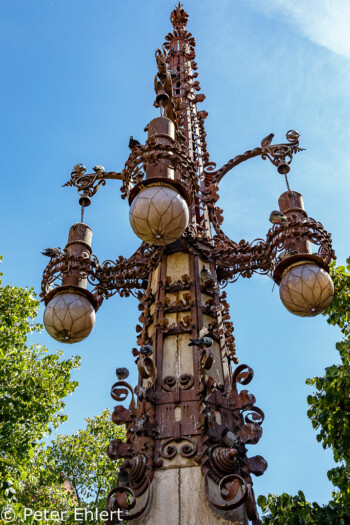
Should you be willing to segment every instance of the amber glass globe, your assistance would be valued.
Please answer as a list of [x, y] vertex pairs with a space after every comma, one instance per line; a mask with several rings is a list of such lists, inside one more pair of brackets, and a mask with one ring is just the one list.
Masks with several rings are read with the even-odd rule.
[[334, 288], [332, 280], [328, 273], [318, 265], [306, 262], [300, 262], [287, 268], [282, 278], [279, 289], [282, 302], [287, 309], [292, 313], [301, 316], [314, 316], [320, 313], [326, 309], [332, 301], [334, 293]]
[[173, 242], [180, 238], [188, 224], [189, 216], [189, 212], [187, 204], [184, 198], [174, 188], [158, 185], [153, 186], [149, 186], [139, 192], [132, 202], [129, 215], [131, 227], [137, 236], [144, 241], [150, 244], [159, 245], [165, 245]]
[[46, 307], [44, 314], [44, 324], [47, 331], [54, 339], [62, 343], [66, 343], [70, 344], [82, 341], [91, 333], [95, 323], [95, 310], [90, 301], [83, 294], [68, 292], [64, 292], [56, 295], [50, 300]]

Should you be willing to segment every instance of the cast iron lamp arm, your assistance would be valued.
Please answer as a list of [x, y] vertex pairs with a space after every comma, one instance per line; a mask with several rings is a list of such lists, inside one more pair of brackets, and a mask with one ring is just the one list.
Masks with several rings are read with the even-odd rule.
[[229, 161], [215, 172], [215, 163], [208, 163], [206, 166], [205, 174], [208, 178], [208, 180], [214, 183], [219, 183], [225, 175], [235, 167], [245, 161], [260, 155], [263, 160], [269, 159], [273, 165], [275, 165], [280, 173], [285, 175], [290, 170], [289, 166], [292, 160], [293, 155], [305, 149], [299, 147], [299, 132], [293, 130], [289, 130], [286, 135], [287, 143], [276, 144], [263, 147], [257, 147], [251, 150], [248, 150], [242, 154], [238, 155]]
[[[242, 240], [238, 243], [231, 241], [224, 233], [214, 236], [214, 246], [213, 253], [216, 263], [218, 279], [221, 285], [225, 285], [229, 282], [234, 282], [239, 276], [250, 278], [254, 273], [267, 274], [279, 284], [284, 266], [276, 274], [276, 268], [281, 265], [285, 251], [285, 243], [292, 238], [300, 242], [308, 241], [317, 246], [318, 250], [314, 255], [315, 260], [324, 261], [324, 268], [327, 269], [329, 264], [335, 257], [330, 234], [326, 231], [321, 223], [309, 217], [302, 220], [296, 217], [283, 224], [276, 224], [267, 232], [266, 240], [259, 239], [249, 242]], [[289, 264], [301, 257], [296, 254], [288, 256]]]
[[[223, 221], [223, 210], [216, 205], [219, 199], [218, 184], [225, 174], [244, 161], [257, 156], [261, 156], [263, 160], [269, 159], [277, 168], [280, 173], [285, 175], [289, 194], [292, 194], [288, 184], [287, 175], [294, 154], [302, 150], [299, 146], [299, 133], [291, 129], [286, 135], [288, 143], [272, 145], [262, 142], [262, 147], [255, 148], [235, 157], [219, 169], [213, 172], [214, 164], [206, 164], [207, 171], [205, 172], [207, 184], [206, 188], [202, 194], [202, 201], [207, 207], [210, 221], [215, 232], [211, 253], [216, 262], [219, 282], [225, 285], [238, 279], [239, 275], [250, 278], [255, 273], [266, 274], [280, 281], [280, 275], [274, 275], [275, 270], [280, 264], [286, 247], [293, 237], [297, 243], [312, 243], [318, 245], [319, 249], [316, 255], [323, 260], [326, 269], [331, 259], [335, 257], [330, 236], [321, 223], [308, 217], [306, 213], [291, 209], [283, 223], [274, 225], [267, 233], [265, 240], [259, 239], [249, 242], [242, 240], [237, 243], [229, 238], [220, 227]], [[272, 133], [267, 139], [271, 139]]]
[[86, 173], [86, 167], [82, 164], [76, 164], [71, 173], [71, 178], [61, 187], [75, 187], [80, 195], [79, 204], [83, 207], [89, 206], [91, 202], [91, 198], [95, 195], [101, 185], [103, 186], [106, 184], [106, 180], [119, 180], [124, 181], [124, 172], [113, 172], [115, 171], [106, 172], [103, 166], [95, 166], [93, 169], [95, 173]]
[[[120, 256], [115, 261], [107, 260], [100, 264], [98, 258], [94, 255], [85, 251], [81, 253], [72, 253], [68, 245], [60, 255], [53, 257], [45, 268], [41, 285], [41, 298], [47, 303], [57, 290], [57, 282], [64, 281], [71, 276], [85, 279], [92, 287], [90, 292], [86, 292], [93, 301], [97, 311], [104, 299], [108, 299], [117, 293], [122, 297], [127, 297], [131, 295], [137, 296], [139, 292], [143, 293], [147, 286], [149, 272], [158, 264], [161, 251], [160, 247], [155, 247], [142, 243], [135, 253], [128, 258]], [[67, 290], [71, 285], [66, 285]]]

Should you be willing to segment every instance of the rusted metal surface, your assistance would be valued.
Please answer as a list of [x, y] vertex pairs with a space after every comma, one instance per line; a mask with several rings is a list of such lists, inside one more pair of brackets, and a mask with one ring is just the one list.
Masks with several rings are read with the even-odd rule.
[[[303, 198], [301, 194], [295, 191], [287, 191], [280, 196], [278, 201], [280, 210], [283, 213], [288, 217], [294, 217], [304, 221], [308, 216], [305, 210], [304, 205]], [[298, 240], [297, 236], [291, 236], [291, 238], [284, 241], [284, 246], [286, 250], [294, 250], [300, 253], [311, 253], [311, 248], [310, 241], [306, 238]]]
[[[66, 247], [67, 250], [74, 256], [90, 257], [92, 253], [91, 245], [92, 231], [90, 227], [82, 223], [76, 223], [70, 228], [68, 240]], [[71, 285], [86, 289], [87, 287], [87, 279], [78, 269], [75, 273], [73, 269], [70, 273], [66, 273], [62, 279], [62, 286]]]
[[287, 143], [278, 144], [255, 148], [235, 157], [227, 162], [226, 164], [217, 170], [215, 170], [215, 163], [208, 163], [206, 166], [206, 173], [208, 181], [213, 183], [217, 183], [230, 171], [235, 167], [247, 160], [254, 157], [259, 156], [264, 160], [269, 159], [272, 164], [277, 167], [279, 173], [284, 174], [288, 173], [290, 169], [289, 166], [292, 161], [293, 155], [303, 150], [303, 149], [299, 147], [299, 133], [294, 130], [289, 130], [286, 135]]
[[[122, 257], [100, 263], [90, 249], [82, 250], [83, 244], [70, 241], [62, 253], [52, 258], [44, 272], [41, 297], [46, 301], [64, 284], [87, 285], [95, 306], [117, 293], [122, 296], [136, 295], [139, 300], [140, 318], [136, 329], [138, 346], [151, 345], [150, 355], [143, 355], [141, 349], [134, 349], [140, 379], [135, 390], [123, 380], [112, 385], [111, 397], [118, 402], [131, 398], [128, 408], [120, 404], [115, 407], [112, 418], [116, 425], [126, 424], [127, 441], [113, 440], [107, 451], [112, 459], [124, 458], [123, 466], [130, 476], [129, 487], [116, 487], [108, 496], [108, 509], [123, 508], [123, 520], [133, 520], [145, 510], [155, 469], [167, 467], [177, 460], [202, 465], [203, 475], [216, 485], [221, 502], [211, 501], [212, 505], [222, 511], [244, 505], [250, 521], [258, 522], [251, 474], [262, 475], [268, 465], [261, 456], [248, 457], [247, 445], [257, 443], [261, 437], [264, 414], [255, 404], [255, 397], [242, 387], [250, 383], [254, 374], [250, 367], [241, 364], [232, 372], [231, 363], [237, 364], [234, 333], [225, 292], [220, 289], [240, 276], [249, 278], [255, 273], [270, 275], [278, 283], [285, 268], [299, 258], [315, 261], [325, 268], [335, 256], [330, 235], [319, 222], [307, 216], [299, 193], [291, 191], [286, 178], [288, 191], [279, 197], [279, 205], [287, 220], [271, 226], [264, 239], [233, 241], [222, 230], [223, 210], [218, 207], [220, 179], [243, 161], [259, 156], [271, 162], [286, 177], [294, 154], [300, 151], [298, 131], [288, 131], [286, 143], [272, 145], [270, 139], [262, 146], [235, 157], [218, 170], [209, 158], [204, 124], [208, 114], [196, 106], [206, 98], [200, 91], [195, 54], [195, 39], [186, 28], [188, 16], [180, 3], [170, 15], [174, 30], [166, 36], [164, 46], [156, 51], [157, 71], [155, 79], [156, 107], [160, 107], [161, 116], [151, 121], [148, 127], [148, 138], [145, 144], [135, 143], [122, 172], [106, 172], [102, 166], [96, 166], [89, 175], [83, 165], [76, 165], [66, 186], [76, 186], [83, 209], [87, 206], [98, 189], [110, 179], [122, 180], [122, 198], [131, 200], [149, 181], [173, 185], [188, 200], [191, 222], [180, 240], [163, 248], [143, 244], [129, 259]], [[165, 347], [170, 342], [178, 353], [193, 352], [187, 362], [188, 370], [166, 373]], [[188, 258], [188, 270], [175, 278], [171, 275], [169, 259], [177, 254]], [[185, 339], [202, 337], [203, 331], [213, 340], [213, 348], [185, 347]], [[318, 252], [311, 254], [311, 244], [318, 246]], [[137, 505], [139, 496], [144, 498], [140, 509]]]
[[47, 295], [52, 293], [52, 287], [59, 281], [64, 280], [71, 275], [79, 275], [81, 279], [87, 279], [91, 286], [91, 292], [96, 302], [100, 305], [102, 301], [118, 293], [121, 297], [127, 297], [131, 295], [136, 295], [147, 288], [149, 273], [158, 263], [161, 252], [159, 248], [143, 243], [137, 251], [128, 259], [121, 256], [115, 261], [107, 260], [100, 264], [96, 256], [88, 253], [78, 254], [72, 253], [69, 244], [64, 250], [62, 254], [51, 259], [44, 271], [40, 296], [46, 301]]

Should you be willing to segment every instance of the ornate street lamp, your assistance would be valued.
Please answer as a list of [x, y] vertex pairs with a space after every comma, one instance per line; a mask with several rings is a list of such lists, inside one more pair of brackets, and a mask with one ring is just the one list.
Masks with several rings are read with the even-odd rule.
[[[180, 4], [170, 13], [174, 32], [167, 34], [162, 50], [156, 50], [157, 72], [155, 79], [156, 105], [161, 114], [149, 123], [146, 144], [131, 141], [131, 153], [121, 173], [106, 172], [102, 166], [95, 166], [90, 174], [83, 165], [76, 165], [66, 186], [77, 187], [83, 218], [71, 228], [65, 250], [54, 252], [44, 274], [41, 293], [46, 305], [44, 321], [49, 334], [60, 342], [74, 343], [83, 339], [92, 331], [96, 312], [103, 300], [117, 293], [122, 296], [137, 295], [141, 314], [136, 328], [138, 348], [133, 349], [139, 373], [138, 385], [133, 389], [125, 380], [129, 372], [124, 368], [117, 368], [118, 381], [112, 386], [111, 397], [119, 402], [131, 395], [129, 407], [116, 405], [112, 418], [117, 425], [126, 424], [127, 441], [113, 440], [107, 451], [112, 459], [123, 459], [123, 478], [107, 497], [111, 523], [119, 523], [112, 510], [122, 509], [122, 519], [136, 523], [193, 524], [258, 523], [251, 474], [262, 475], [268, 465], [261, 456], [248, 457], [247, 445], [256, 444], [262, 435], [263, 412], [255, 404], [255, 397], [239, 387], [249, 384], [253, 377], [253, 370], [243, 363], [231, 371], [231, 363], [237, 364], [233, 331], [226, 295], [220, 288], [242, 276], [250, 278], [254, 273], [269, 275], [279, 285], [281, 300], [289, 311], [300, 316], [315, 316], [329, 305], [333, 296], [333, 285], [328, 273], [328, 263], [335, 257], [330, 236], [320, 223], [308, 217], [300, 193], [291, 190], [287, 176], [293, 156], [300, 151], [298, 131], [288, 131], [285, 144], [272, 144], [272, 133], [257, 147], [233, 158], [219, 169], [209, 160], [204, 123], [208, 113], [197, 110], [197, 104], [204, 101], [197, 78], [194, 37], [186, 29], [188, 16]], [[286, 179], [287, 190], [279, 199], [279, 211], [272, 212], [270, 219], [273, 224], [264, 240], [234, 242], [222, 230], [222, 211], [217, 205], [220, 180], [234, 167], [253, 157], [268, 159]], [[132, 257], [100, 263], [91, 250], [92, 230], [83, 222], [84, 212], [99, 187], [112, 179], [121, 180], [122, 199], [129, 199], [131, 228], [144, 241]], [[318, 246], [317, 252], [312, 252], [312, 245]]]

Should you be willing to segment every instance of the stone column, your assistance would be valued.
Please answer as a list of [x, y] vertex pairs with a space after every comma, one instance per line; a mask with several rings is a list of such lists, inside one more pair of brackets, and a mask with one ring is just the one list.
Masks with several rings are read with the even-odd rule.
[[[151, 488], [151, 500], [145, 512], [134, 523], [138, 525], [154, 524], [181, 525], [196, 525], [229, 524], [244, 525], [248, 523], [246, 511], [243, 505], [232, 511], [219, 511], [210, 505], [206, 491], [212, 500], [224, 503], [218, 494], [218, 487], [212, 480], [204, 478], [201, 467], [203, 448], [202, 410], [204, 406], [200, 397], [200, 350], [195, 346], [189, 346], [190, 338], [196, 338], [203, 327], [209, 328], [211, 335], [219, 333], [221, 318], [217, 283], [213, 282], [202, 282], [201, 271], [204, 266], [209, 270], [210, 265], [197, 256], [184, 250], [180, 241], [168, 247], [162, 261], [150, 278], [148, 295], [153, 301], [147, 305], [148, 312], [153, 318], [144, 328], [142, 340], [152, 340], [154, 347], [153, 359], [157, 371], [155, 382], [157, 399], [155, 411], [156, 429], [154, 457], [157, 466]], [[215, 339], [211, 348], [213, 355], [213, 363], [208, 373], [218, 385], [229, 386], [230, 372], [227, 359], [222, 356], [226, 344], [222, 336]], [[140, 379], [140, 386], [148, 387], [149, 379]], [[145, 493], [138, 503], [141, 507], [146, 497]], [[218, 410], [216, 417], [222, 419]]]

